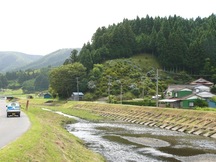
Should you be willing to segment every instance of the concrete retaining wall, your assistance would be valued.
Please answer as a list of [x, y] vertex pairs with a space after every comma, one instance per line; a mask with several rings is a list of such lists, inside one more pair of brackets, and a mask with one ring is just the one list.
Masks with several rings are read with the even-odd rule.
[[158, 127], [164, 129], [168, 129], [170, 130], [183, 132], [192, 134], [205, 136], [207, 137], [216, 138], [216, 112], [199, 111], [193, 110], [172, 109], [166, 108], [157, 108], [153, 107], [133, 106], [125, 105], [109, 104], [101, 103], [81, 102], [73, 107], [77, 109], [82, 109], [94, 112], [99, 114], [105, 117], [109, 117], [120, 120], [128, 122], [140, 124], [152, 127]]

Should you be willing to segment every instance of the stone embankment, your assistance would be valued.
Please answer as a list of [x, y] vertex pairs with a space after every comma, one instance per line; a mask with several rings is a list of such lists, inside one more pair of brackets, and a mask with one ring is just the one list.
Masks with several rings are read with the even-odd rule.
[[140, 124], [152, 127], [159, 127], [159, 128], [182, 132], [209, 137], [216, 139], [216, 112], [201, 111], [191, 110], [176, 109], [166, 108], [159, 108], [151, 107], [135, 106], [123, 105], [113, 104], [97, 103], [83, 102], [79, 103], [73, 107], [77, 109], [82, 109], [94, 112], [106, 117], [111, 117], [115, 119], [133, 123]]

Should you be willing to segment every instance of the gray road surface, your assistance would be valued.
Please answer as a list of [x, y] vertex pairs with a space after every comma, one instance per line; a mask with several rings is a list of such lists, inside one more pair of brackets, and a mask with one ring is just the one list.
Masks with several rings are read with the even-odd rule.
[[5, 100], [0, 98], [0, 149], [1, 149], [5, 146], [11, 142], [16, 140], [19, 137], [25, 132], [27, 131], [30, 126], [30, 122], [27, 116], [22, 111], [20, 117], [11, 117], [7, 118], [6, 115], [6, 102]]

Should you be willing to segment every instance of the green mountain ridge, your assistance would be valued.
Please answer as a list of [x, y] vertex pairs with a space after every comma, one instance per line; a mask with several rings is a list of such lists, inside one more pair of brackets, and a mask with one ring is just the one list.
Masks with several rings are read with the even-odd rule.
[[70, 48], [68, 49], [60, 49], [49, 54], [39, 59], [34, 62], [27, 65], [20, 67], [24, 70], [29, 69], [39, 69], [43, 67], [53, 66], [55, 67], [63, 64], [66, 59], [70, 56], [71, 52], [74, 49]]
[[[38, 55], [32, 55], [19, 52], [4, 51], [0, 51], [0, 72], [3, 73], [11, 71], [23, 70], [30, 69], [39, 69], [41, 68], [50, 66], [55, 67], [63, 64], [65, 60], [69, 57], [71, 52], [74, 49], [70, 48], [66, 48], [68, 49], [60, 49], [44, 56]], [[78, 49], [77, 49], [78, 51], [80, 50]]]
[[35, 61], [44, 56], [36, 55], [31, 55], [19, 52], [7, 51], [0, 51], [0, 72], [5, 72], [19, 68], [21, 66], [26, 65]]

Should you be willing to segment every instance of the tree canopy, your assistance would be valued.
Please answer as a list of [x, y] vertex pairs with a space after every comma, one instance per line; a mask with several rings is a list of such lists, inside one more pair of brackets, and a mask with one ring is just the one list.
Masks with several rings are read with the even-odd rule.
[[[63, 65], [59, 67], [55, 68], [51, 71], [49, 76], [50, 82], [50, 87], [53, 93], [55, 93], [60, 97], [66, 98], [71, 96], [72, 92], [77, 91], [77, 77], [79, 80], [79, 84], [82, 84], [82, 82], [86, 74], [86, 69], [82, 64], [78, 63], [73, 63], [75, 64], [71, 64]], [[82, 88], [79, 90], [82, 91]]]

